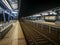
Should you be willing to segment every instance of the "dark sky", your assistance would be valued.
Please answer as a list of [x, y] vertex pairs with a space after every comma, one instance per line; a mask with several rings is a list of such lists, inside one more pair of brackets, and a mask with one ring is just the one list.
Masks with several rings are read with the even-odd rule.
[[47, 0], [41, 0], [43, 1], [39, 0], [21, 0], [21, 3], [20, 14], [18, 15], [23, 16], [27, 16], [37, 13], [50, 9], [57, 7], [60, 7], [60, 1], [56, 0], [55, 1], [51, 0], [45, 1]]

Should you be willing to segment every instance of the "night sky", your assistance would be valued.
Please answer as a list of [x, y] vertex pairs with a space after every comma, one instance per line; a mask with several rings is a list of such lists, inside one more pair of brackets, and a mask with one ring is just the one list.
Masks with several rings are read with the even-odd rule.
[[44, 0], [46, 1], [42, 0], [43, 1], [39, 0], [21, 0], [21, 4], [19, 16], [21, 17], [22, 16], [27, 16], [32, 15], [36, 13], [37, 13], [48, 10], [49, 9], [55, 8], [56, 7], [60, 7], [60, 1], [56, 0], [55, 1], [49, 0], [51, 1], [47, 0], [49, 1]]

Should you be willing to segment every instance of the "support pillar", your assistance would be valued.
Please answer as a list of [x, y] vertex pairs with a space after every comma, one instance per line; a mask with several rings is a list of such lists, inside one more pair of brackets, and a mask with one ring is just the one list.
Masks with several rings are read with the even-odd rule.
[[10, 22], [10, 15], [8, 15], [8, 22]]
[[6, 21], [5, 13], [3, 11], [3, 14], [4, 24]]

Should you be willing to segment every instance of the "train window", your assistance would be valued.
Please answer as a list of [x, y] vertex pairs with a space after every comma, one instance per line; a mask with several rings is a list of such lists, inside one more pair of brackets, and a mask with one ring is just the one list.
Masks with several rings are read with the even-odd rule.
[[46, 20], [50, 18], [46, 17], [45, 17]]
[[51, 16], [47, 19], [52, 20], [56, 20], [56, 16]]
[[47, 21], [52, 21], [50, 22], [56, 21], [56, 17], [58, 16], [55, 15], [46, 15], [48, 16], [44, 16], [44, 20]]

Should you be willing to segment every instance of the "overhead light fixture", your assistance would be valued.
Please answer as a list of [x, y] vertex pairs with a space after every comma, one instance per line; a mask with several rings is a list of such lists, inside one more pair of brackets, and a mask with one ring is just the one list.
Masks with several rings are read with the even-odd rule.
[[14, 13], [19, 13], [17, 12], [11, 12]]
[[53, 14], [51, 11], [50, 14]]
[[58, 13], [54, 12], [52, 13], [55, 15]]
[[15, 10], [13, 11], [18, 12], [20, 10]]
[[52, 14], [56, 15], [57, 13], [52, 11], [52, 12], [49, 13]]
[[47, 11], [46, 13], [42, 13], [42, 15], [48, 15]]
[[35, 16], [42, 16], [39, 14], [35, 14], [37, 15], [32, 15]]
[[2, 1], [12, 12], [12, 9], [7, 1], [8, 0], [2, 0]]

